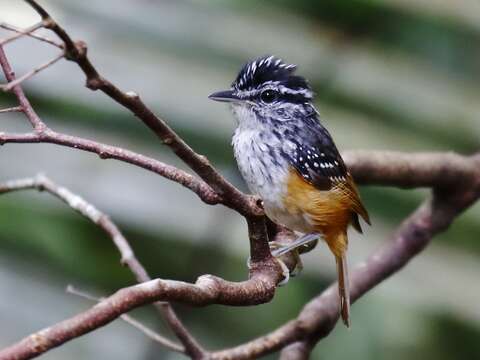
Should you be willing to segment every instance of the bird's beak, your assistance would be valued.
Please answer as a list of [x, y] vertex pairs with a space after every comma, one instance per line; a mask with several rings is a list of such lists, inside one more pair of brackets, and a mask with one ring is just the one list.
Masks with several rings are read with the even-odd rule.
[[233, 90], [224, 90], [226, 91], [221, 91], [215, 92], [208, 96], [208, 98], [216, 101], [225, 102], [237, 102], [241, 100], [234, 92]]

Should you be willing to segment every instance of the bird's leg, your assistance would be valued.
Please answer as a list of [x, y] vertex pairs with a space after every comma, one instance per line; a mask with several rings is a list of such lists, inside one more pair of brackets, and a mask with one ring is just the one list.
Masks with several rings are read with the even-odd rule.
[[272, 251], [272, 255], [275, 257], [278, 257], [283, 255], [297, 248], [317, 240], [320, 236], [319, 234], [315, 233], [311, 233], [309, 234], [305, 234], [300, 237], [289, 244], [285, 246]]
[[[300, 257], [298, 252], [295, 251], [290, 254], [291, 256], [282, 259], [274, 256], [274, 259], [278, 262], [282, 269], [282, 274], [285, 278], [277, 285], [281, 286], [286, 285], [291, 277], [297, 276], [303, 269], [303, 265]], [[269, 243], [272, 256], [276, 250], [283, 248], [282, 244], [278, 243], [274, 241]]]
[[[310, 243], [318, 240], [319, 234], [305, 234], [291, 243], [285, 246], [281, 247], [277, 247], [277, 244], [271, 246], [271, 250], [272, 256], [274, 256], [284, 270], [283, 274], [285, 279], [279, 283], [279, 287], [285, 285], [289, 280], [290, 276], [293, 277], [299, 274], [303, 269], [303, 265], [300, 258], [298, 251], [293, 251], [300, 247]], [[290, 272], [284, 272], [289, 269], [285, 264], [280, 258], [283, 254], [284, 255], [290, 252], [293, 255], [295, 263], [295, 268]]]

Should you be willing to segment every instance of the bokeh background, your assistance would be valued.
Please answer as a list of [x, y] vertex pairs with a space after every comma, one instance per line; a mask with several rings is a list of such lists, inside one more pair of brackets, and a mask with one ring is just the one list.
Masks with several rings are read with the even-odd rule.
[[[235, 184], [245, 189], [234, 163], [229, 143], [234, 124], [226, 106], [207, 100], [209, 93], [228, 87], [245, 60], [272, 53], [299, 65], [299, 72], [308, 77], [317, 94], [316, 106], [341, 149], [370, 149], [408, 151], [454, 151], [468, 154], [480, 148], [480, 3], [475, 0], [372, 0], [275, 1], [115, 0], [93, 1], [45, 0], [41, 2], [75, 38], [87, 41], [91, 58], [103, 74], [124, 89], [135, 91], [198, 151], [204, 154]], [[248, 248], [245, 222], [227, 208], [205, 206], [190, 191], [141, 169], [54, 145], [6, 145], [0, 149], [0, 180], [28, 176], [42, 172], [94, 203], [120, 226], [152, 276], [192, 281], [201, 274], [212, 273], [234, 280], [245, 279]], [[403, 271], [364, 296], [353, 308], [353, 325], [350, 331], [339, 325], [313, 352], [313, 359], [471, 359], [480, 357], [480, 242], [479, 205], [469, 210]], [[64, 293], [65, 286], [70, 283], [102, 296], [134, 282], [130, 272], [120, 266], [114, 245], [102, 232], [67, 207], [43, 194], [31, 192], [10, 194], [0, 197], [0, 346], [5, 346], [36, 330], [86, 309], [92, 303]], [[84, 88], [84, 76], [74, 64], [63, 61], [25, 83], [25, 89], [42, 118], [54, 129], [119, 145], [184, 168], [137, 119], [103, 95]], [[305, 271], [278, 292], [272, 303], [252, 308], [213, 307], [198, 309], [176, 306], [181, 316], [204, 345], [211, 349], [238, 344], [269, 331], [297, 314], [304, 303], [324, 289], [335, 278], [335, 264], [323, 244], [304, 257]], [[176, 359], [182, 356], [166, 352], [129, 326], [118, 321], [44, 355], [43, 359]], [[427, 192], [365, 186], [361, 191], [374, 223], [362, 237], [352, 234], [350, 253], [351, 265], [361, 261], [388, 239], [389, 232], [427, 196]], [[18, 75], [52, 58], [58, 49], [24, 38], [6, 47]], [[0, 21], [27, 27], [39, 19], [22, 1], [0, 0]], [[1, 114], [0, 131], [22, 131], [28, 129], [26, 120], [17, 114]], [[134, 315], [159, 331], [167, 331], [152, 309], [134, 311]], [[12, 97], [0, 93], [0, 107], [14, 104]]]

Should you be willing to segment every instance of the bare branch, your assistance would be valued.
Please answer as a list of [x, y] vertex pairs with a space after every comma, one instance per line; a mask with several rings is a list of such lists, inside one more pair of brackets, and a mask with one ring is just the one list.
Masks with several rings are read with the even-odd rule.
[[[86, 140], [52, 132], [43, 122], [38, 116], [30, 104], [23, 91], [19, 83], [12, 88], [25, 114], [34, 128], [36, 133], [10, 137], [10, 140], [17, 142], [42, 142], [42, 140], [46, 140], [50, 142], [98, 153], [100, 157], [105, 158], [110, 153], [114, 157], [121, 153], [125, 156], [128, 152], [124, 150]], [[204, 350], [187, 330], [172, 308], [168, 303], [160, 303], [155, 305], [164, 316], [170, 327], [184, 345], [187, 352], [193, 358], [203, 358]], [[210, 187], [192, 176], [170, 166], [157, 162], [158, 168], [165, 175], [178, 182], [183, 181], [183, 185], [195, 191], [206, 202], [213, 203], [218, 197], [217, 193], [213, 192]], [[130, 250], [130, 257], [126, 257], [130, 262], [125, 261], [141, 281], [149, 280], [148, 275], [136, 258], [133, 255], [133, 253], [125, 240], [125, 244], [129, 247], [119, 248], [120, 251]], [[10, 66], [2, 46], [0, 44], [0, 64], [8, 82], [15, 81], [15, 75]], [[137, 163], [140, 158], [145, 158], [140, 155], [130, 153], [130, 160]], [[44, 23], [55, 26], [49, 19], [44, 19]], [[7, 140], [6, 134], [0, 134], [0, 136]], [[152, 165], [151, 160], [148, 165]]]
[[[220, 197], [204, 182], [177, 168], [147, 157], [121, 148], [99, 143], [89, 140], [58, 133], [49, 129], [36, 113], [25, 95], [21, 87], [18, 83], [12, 89], [20, 104], [20, 107], [27, 117], [29, 121], [36, 131], [35, 133], [19, 134], [12, 134], [0, 133], [0, 145], [7, 143], [52, 143], [98, 154], [100, 158], [104, 159], [111, 158], [123, 161], [143, 168], [154, 172], [170, 180], [177, 182], [193, 191], [205, 202], [209, 204], [215, 204], [221, 202]], [[2, 46], [0, 46], [0, 64], [8, 82], [15, 81], [15, 75], [9, 63]]]
[[280, 360], [307, 360], [310, 358], [310, 354], [315, 344], [313, 344], [309, 341], [298, 341], [287, 346], [282, 350], [280, 356]]
[[55, 57], [51, 60], [39, 66], [28, 72], [22, 76], [4, 85], [0, 86], [0, 88], [4, 91], [9, 91], [14, 87], [29, 79], [38, 73], [55, 64], [56, 62], [65, 57], [65, 54], [62, 52]]
[[0, 113], [4, 113], [19, 112], [23, 112], [23, 109], [22, 108], [17, 106], [18, 107], [13, 107], [4, 109], [0, 109]]
[[96, 142], [91, 140], [59, 133], [49, 129], [39, 133], [27, 133], [23, 134], [7, 133], [0, 133], [0, 145], [11, 143], [50, 143], [85, 151], [97, 154], [102, 159], [114, 159], [135, 165], [158, 174], [168, 179], [178, 183], [191, 190], [195, 193], [207, 204], [216, 204], [222, 202], [219, 197], [209, 186], [199, 179], [175, 167], [137, 153], [121, 148]]
[[66, 58], [78, 64], [78, 65], [87, 77], [86, 86], [92, 90], [100, 90], [121, 105], [128, 109], [155, 133], [163, 143], [167, 146], [208, 184], [223, 198], [223, 203], [244, 215], [263, 215], [263, 209], [256, 204], [251, 198], [242, 193], [224, 178], [209, 162], [204, 156], [198, 154], [189, 146], [168, 126], [164, 120], [157, 116], [144, 104], [139, 95], [133, 92], [123, 92], [107, 79], [100, 75], [87, 56], [87, 46], [83, 41], [74, 42], [66, 31], [34, 0], [26, 0], [39, 14], [45, 23], [49, 23], [46, 27], [53, 31], [64, 43]]
[[[56, 184], [46, 177], [42, 175], [38, 175], [34, 178], [27, 178], [8, 181], [0, 185], [0, 194], [15, 191], [30, 189], [35, 189], [39, 191], [46, 191], [61, 200], [104, 230], [114, 243], [121, 254], [121, 262], [125, 265], [127, 265], [135, 276], [138, 282], [145, 282], [150, 280], [149, 275], [135, 256], [133, 250], [126, 239], [115, 224], [110, 220], [108, 216], [101, 212], [91, 204], [87, 202], [81, 197], [73, 193], [69, 190]], [[176, 315], [171, 307], [168, 303], [156, 303], [155, 305], [160, 312], [165, 316], [175, 334], [181, 339], [186, 348], [186, 352], [194, 356], [198, 356], [203, 355], [204, 351], [197, 343], [195, 339], [191, 336]]]
[[24, 30], [17, 27], [13, 25], [5, 23], [0, 23], [0, 28], [18, 33], [21, 33], [27, 36], [43, 42], [47, 43], [56, 47], [63, 50], [63, 44], [61, 44], [49, 38], [39, 35], [32, 33], [25, 33], [23, 32]]
[[[130, 92], [126, 93], [122, 92], [112, 84], [101, 77], [97, 72], [86, 56], [86, 48], [82, 42], [74, 43], [66, 32], [49, 16], [47, 12], [34, 1], [26, 1], [40, 14], [45, 24], [64, 41], [66, 58], [77, 62], [83, 70], [91, 76], [87, 76], [87, 86], [93, 89], [101, 88], [105, 93], [129, 109], [146, 123], [161, 139], [165, 143], [212, 187], [216, 196], [220, 195], [224, 204], [233, 208], [245, 215], [250, 214], [259, 215], [263, 214], [263, 210], [249, 197], [244, 195], [229, 183], [211, 166], [206, 158], [197, 154], [186, 144], [161, 120], [154, 115], [143, 103], [137, 95]], [[192, 350], [195, 357], [200, 357], [202, 350], [188, 334], [169, 305], [164, 304], [163, 307], [171, 328], [184, 331], [175, 331], [187, 348]], [[266, 245], [267, 237], [257, 238]], [[19, 90], [23, 93], [17, 85], [14, 90]], [[42, 133], [47, 132], [42, 129]]]
[[[14, 94], [17, 98], [19, 102], [20, 106], [28, 119], [30, 123], [35, 130], [40, 131], [45, 130], [46, 126], [34, 111], [24, 93], [20, 85], [15, 85], [17, 86], [13, 86], [12, 90]], [[15, 80], [15, 74], [10, 65], [7, 58], [2, 45], [0, 45], [0, 65], [5, 75], [7, 82], [11, 82]]]
[[383, 151], [351, 151], [342, 153], [343, 157], [355, 179], [360, 184], [379, 185], [396, 186], [404, 188], [427, 187], [439, 188], [471, 182], [476, 173], [472, 169], [471, 162], [469, 156], [464, 156], [454, 153], [406, 153]]
[[[268, 266], [264, 263], [252, 266], [262, 266], [262, 269], [252, 269], [252, 279], [241, 283], [232, 283], [213, 276], [202, 276], [195, 285], [186, 283], [166, 280], [153, 280], [142, 284], [140, 293], [137, 286], [124, 289], [117, 293], [118, 298], [109, 298], [101, 301], [111, 304], [115, 303], [123, 307], [120, 302], [129, 302], [128, 310], [155, 300], [152, 296], [158, 296], [161, 301], [178, 300], [185, 296], [184, 302], [196, 305], [205, 305], [211, 303], [217, 303], [237, 305], [249, 305], [269, 301], [273, 296], [276, 285], [281, 278], [278, 266], [273, 260]], [[102, 228], [112, 239], [122, 254], [122, 259], [131, 269], [139, 281], [148, 280], [148, 275], [136, 258], [127, 241], [115, 225], [108, 217], [82, 198], [63, 187], [57, 185], [43, 175], [39, 175], [34, 178], [17, 179], [0, 184], [0, 194], [27, 189], [35, 189], [41, 191], [47, 191], [58, 198]], [[29, 337], [31, 341], [38, 342], [35, 346], [23, 343], [11, 352], [7, 349], [0, 351], [0, 359], [9, 359], [11, 354], [15, 353], [15, 359], [30, 358], [58, 345], [58, 334], [54, 330], [56, 325]], [[77, 322], [74, 317], [71, 323], [72, 329], [62, 342], [104, 325], [113, 320], [127, 310], [120, 312], [116, 309], [107, 306], [104, 313], [92, 312], [90, 321], [92, 328], [86, 331], [81, 322]], [[64, 331], [67, 323], [63, 322], [57, 326], [60, 332]], [[157, 295], [147, 293], [151, 290], [156, 291]], [[51, 330], [53, 338], [46, 338]], [[46, 341], [39, 347], [38, 341]], [[23, 355], [17, 352], [22, 348]], [[161, 306], [167, 305], [161, 302]], [[142, 327], [142, 331], [148, 331]]]
[[83, 313], [39, 331], [31, 335], [17, 343], [0, 351], [0, 360], [13, 359], [20, 360], [32, 358], [62, 344], [67, 341], [103, 326], [116, 319], [122, 314], [140, 306], [157, 301], [174, 301], [195, 306], [203, 306], [211, 304], [218, 304], [238, 306], [250, 306], [268, 301], [273, 297], [277, 283], [282, 278], [278, 271], [278, 264], [273, 262], [269, 272], [258, 273], [249, 280], [237, 283], [229, 282], [214, 276], [206, 275], [199, 278], [195, 284], [177, 281], [157, 279], [120, 290]]
[[[12, 180], [6, 182], [0, 185], [0, 194], [21, 190], [32, 189], [40, 191], [46, 191], [59, 199], [65, 203], [71, 208], [79, 213], [104, 230], [114, 243], [119, 250], [122, 256], [122, 263], [129, 265], [133, 262], [132, 258], [134, 258], [133, 252], [125, 238], [116, 225], [110, 220], [108, 216], [100, 211], [93, 205], [64, 187], [58, 185], [43, 175], [40, 174], [32, 178], [27, 178]], [[149, 277], [145, 275], [145, 271], [140, 265], [135, 264], [130, 267], [140, 282], [144, 281]]]
[[[185, 349], [181, 346], [175, 343], [164, 337], [127, 314], [122, 314], [120, 318], [143, 333], [145, 335], [152, 340], [169, 349], [176, 352], [185, 353]], [[71, 285], [69, 285], [66, 290], [66, 292], [71, 294], [76, 295], [95, 302], [99, 302], [103, 300], [103, 298], [97, 298], [83, 291], [77, 289]]]
[[6, 44], [15, 40], [23, 36], [30, 34], [35, 31], [45, 26], [44, 20], [26, 29], [16, 31], [16, 34], [13, 35], [4, 39], [0, 39], [0, 46], [6, 45]]

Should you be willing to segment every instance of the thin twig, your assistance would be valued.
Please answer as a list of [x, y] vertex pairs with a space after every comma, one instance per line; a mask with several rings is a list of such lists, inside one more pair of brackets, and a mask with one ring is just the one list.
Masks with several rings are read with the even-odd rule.
[[[37, 131], [42, 131], [47, 128], [47, 127], [33, 109], [30, 103], [22, 89], [20, 85], [17, 85], [12, 87], [13, 94], [18, 98], [19, 104], [33, 128]], [[7, 82], [15, 81], [15, 74], [9, 63], [2, 45], [0, 45], [0, 65], [4, 73]]]
[[23, 112], [23, 109], [21, 107], [17, 106], [18, 107], [13, 107], [4, 109], [0, 109], [0, 113], [4, 113], [19, 112]]
[[96, 154], [102, 159], [114, 159], [137, 166], [157, 174], [165, 178], [175, 182], [191, 190], [203, 201], [208, 204], [217, 204], [221, 202], [221, 198], [204, 182], [200, 179], [182, 170], [152, 158], [134, 152], [126, 149], [97, 142], [89, 139], [58, 133], [49, 129], [39, 133], [4, 133], [0, 132], [0, 145], [11, 143], [49, 143], [89, 152]]
[[[176, 352], [185, 353], [185, 348], [175, 343], [164, 337], [148, 327], [137, 320], [126, 314], [119, 316], [122, 320], [134, 327], [145, 335], [152, 340], [169, 349]], [[70, 285], [66, 287], [66, 292], [71, 294], [76, 295], [95, 302], [99, 302], [103, 300], [103, 298], [98, 298], [93, 296]]]
[[55, 64], [56, 62], [65, 57], [65, 56], [64, 52], [62, 52], [49, 61], [33, 69], [22, 76], [4, 85], [0, 86], [0, 88], [4, 91], [9, 91], [14, 87], [29, 79], [40, 72]]
[[33, 33], [23, 33], [23, 30], [13, 25], [5, 23], [0, 23], [0, 28], [18, 33], [21, 33], [29, 37], [31, 37], [37, 40], [47, 43], [56, 47], [63, 50], [64, 46], [61, 44], [47, 37], [43, 36]]
[[13, 35], [4, 39], [0, 39], [0, 46], [6, 45], [6, 44], [15, 40], [21, 37], [29, 34], [45, 26], [45, 23], [46, 22], [42, 21], [28, 28], [21, 30], [17, 31], [16, 34]]

